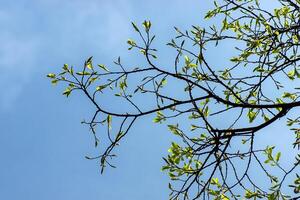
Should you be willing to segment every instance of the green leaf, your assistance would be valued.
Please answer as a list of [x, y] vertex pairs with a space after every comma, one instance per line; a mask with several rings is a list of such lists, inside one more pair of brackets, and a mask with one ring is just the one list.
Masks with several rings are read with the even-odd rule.
[[270, 120], [270, 119], [267, 115], [263, 115], [264, 121], [266, 122]]
[[250, 199], [254, 198], [255, 199], [259, 198], [263, 198], [263, 197], [259, 191], [257, 192], [253, 192], [249, 190], [246, 190], [245, 197], [246, 199]]
[[288, 76], [292, 81], [295, 77], [296, 73], [296, 69], [292, 69], [294, 70], [289, 71], [287, 75], [288, 75]]
[[91, 70], [93, 69], [92, 63], [87, 63], [86, 67]]
[[219, 183], [219, 182], [218, 178], [212, 178], [211, 180], [211, 184], [214, 185], [218, 185]]
[[168, 125], [169, 130], [175, 135], [182, 135], [180, 130], [178, 128], [178, 124], [174, 125]]
[[98, 68], [99, 67], [104, 70], [104, 71], [109, 72], [108, 68], [104, 65], [102, 64], [98, 64]]
[[52, 73], [48, 73], [50, 74], [47, 74], [47, 77], [52, 79], [56, 77], [56, 75]]
[[63, 69], [63, 70], [68, 71], [69, 69], [68, 68], [68, 64], [64, 64]]
[[161, 81], [161, 84], [159, 85], [164, 86], [167, 84], [167, 79], [165, 78], [164, 77]]
[[235, 62], [236, 63], [242, 61], [243, 59], [239, 57], [234, 57], [230, 59], [231, 62]]
[[298, 97], [296, 96], [298, 95], [287, 92], [283, 92], [285, 93], [281, 96], [284, 98], [289, 98], [293, 100], [294, 100]]
[[161, 122], [166, 120], [165, 117], [161, 111], [157, 111], [157, 113], [156, 111], [157, 115], [153, 120], [154, 123], [163, 123]]
[[67, 98], [71, 93], [72, 91], [68, 86], [63, 93], [63, 96], [64, 94]]
[[153, 54], [148, 54], [150, 55], [155, 59], [157, 59], [157, 56]]
[[128, 38], [127, 43], [132, 46], [136, 46], [136, 42], [134, 40], [130, 39], [129, 40]]
[[281, 156], [281, 152], [278, 152], [275, 157], [276, 162], [278, 162]]
[[206, 106], [203, 112], [203, 113], [206, 118], [209, 114], [209, 110], [208, 106]]
[[151, 26], [151, 22], [146, 20], [143, 22], [143, 26], [145, 27], [146, 32], [148, 32], [150, 30]]
[[200, 128], [200, 127], [192, 124], [190, 128], [191, 131], [193, 131], [199, 128]]
[[139, 32], [139, 30], [135, 23], [133, 22], [131, 22], [133, 27], [135, 30], [135, 31]]
[[112, 123], [112, 117], [113, 116], [109, 115], [107, 117], [107, 124], [109, 129], [113, 128], [112, 127], [111, 125]]
[[107, 87], [107, 85], [100, 85], [96, 87], [96, 91], [101, 91]]
[[86, 62], [86, 66], [87, 68], [92, 70], [93, 68], [92, 64], [92, 60], [93, 56], [92, 56], [88, 58]]
[[190, 63], [191, 62], [189, 57], [186, 55], [184, 57], [186, 66], [188, 66]]
[[54, 79], [50, 82], [54, 85], [56, 85], [57, 84], [59, 80], [58, 79]]
[[208, 19], [212, 18], [215, 14], [215, 12], [210, 10], [210, 11], [207, 12], [204, 18], [204, 19]]
[[214, 196], [218, 196], [220, 193], [220, 191], [209, 189], [209, 194], [213, 195]]
[[191, 63], [190, 62], [189, 67], [193, 68], [197, 67], [197, 64], [193, 63]]
[[294, 43], [298, 43], [299, 42], [299, 38], [298, 37], [300, 36], [296, 35], [293, 35], [292, 38]]
[[119, 85], [120, 89], [124, 91], [126, 89], [127, 85], [126, 80], [122, 81], [119, 83]]
[[89, 72], [83, 71], [85, 72], [76, 72], [76, 74], [80, 76], [91, 75], [91, 73]]
[[250, 123], [252, 123], [256, 117], [257, 115], [256, 111], [255, 113], [251, 108], [248, 113], [248, 118]]
[[121, 131], [117, 134], [116, 139], [116, 141], [120, 140], [125, 134], [125, 132]]

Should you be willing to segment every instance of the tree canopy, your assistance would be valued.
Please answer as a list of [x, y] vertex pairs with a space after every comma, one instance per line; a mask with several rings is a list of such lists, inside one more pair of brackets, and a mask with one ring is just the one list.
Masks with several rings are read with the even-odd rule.
[[[88, 126], [93, 134], [96, 147], [99, 143], [98, 130], [103, 129], [107, 132], [107, 142], [99, 144], [102, 151], [98, 156], [86, 158], [99, 160], [102, 173], [107, 166], [113, 167], [114, 150], [126, 136], [136, 121], [141, 117], [154, 114], [153, 123], [166, 123], [169, 131], [178, 137], [178, 141], [173, 141], [164, 160], [166, 164], [161, 168], [170, 176], [170, 199], [255, 199], [262, 198], [271, 200], [280, 199], [300, 199], [300, 177], [297, 173], [300, 161], [300, 154], [295, 155], [294, 161], [288, 169], [281, 164], [281, 153], [273, 146], [256, 146], [256, 133], [264, 134], [264, 129], [280, 119], [286, 120], [287, 126], [295, 136], [294, 142], [289, 145], [298, 150], [300, 146], [300, 116], [290, 113], [300, 106], [298, 81], [300, 77], [299, 55], [300, 37], [300, 0], [274, 0], [276, 8], [264, 7], [259, 0], [215, 0], [213, 9], [208, 11], [205, 16], [211, 25], [204, 27], [192, 25], [190, 30], [185, 30], [175, 27], [176, 36], [167, 44], [174, 53], [174, 57], [160, 58], [158, 49], [152, 44], [155, 40], [151, 22], [146, 20], [140, 25], [132, 23], [133, 30], [137, 33], [137, 39], [128, 39], [129, 51], [139, 52], [134, 56], [142, 56], [146, 62], [142, 67], [128, 67], [119, 56], [112, 68], [102, 64], [94, 64], [92, 57], [88, 58], [82, 67], [78, 69], [65, 63], [60, 73], [47, 75], [54, 84], [61, 83], [67, 85], [63, 93], [67, 97], [76, 91], [87, 97], [95, 109], [91, 119], [81, 122]], [[126, 106], [126, 111], [114, 111], [112, 104], [100, 100], [105, 93]], [[218, 48], [224, 48], [223, 44], [231, 44], [226, 51], [233, 54], [228, 58], [222, 55], [214, 55], [212, 60], [208, 53]], [[159, 64], [162, 59], [172, 60], [172, 66], [163, 66]], [[216, 64], [213, 59], [224, 59], [222, 67]], [[269, 184], [260, 185], [259, 179], [266, 179]], [[101, 141], [106, 137], [101, 133]]]

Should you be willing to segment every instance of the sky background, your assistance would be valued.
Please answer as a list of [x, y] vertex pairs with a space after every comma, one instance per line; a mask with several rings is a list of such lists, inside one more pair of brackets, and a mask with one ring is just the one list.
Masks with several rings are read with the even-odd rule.
[[[204, 13], [208, 6], [204, 1], [189, 0], [185, 1], [175, 0], [171, 1], [105, 0], [16, 0], [12, 1], [0, 0], [0, 82], [2, 90], [0, 94], [0, 155], [1, 159], [0, 172], [0, 199], [11, 200], [19, 199], [28, 200], [79, 200], [83, 199], [94, 200], [108, 200], [127, 199], [140, 200], [167, 199], [168, 193], [167, 185], [168, 179], [166, 175], [160, 171], [162, 163], [161, 157], [166, 155], [170, 140], [170, 135], [166, 130], [165, 126], [153, 126], [151, 117], [139, 120], [121, 146], [118, 151], [118, 157], [115, 161], [117, 169], [109, 169], [101, 176], [97, 162], [85, 160], [84, 156], [98, 153], [93, 147], [93, 141], [87, 128], [79, 123], [85, 118], [89, 118], [93, 110], [87, 101], [79, 95], [67, 99], [61, 95], [61, 88], [52, 86], [45, 77], [47, 73], [59, 71], [64, 62], [75, 65], [81, 65], [86, 58], [93, 55], [95, 62], [109, 64], [120, 55], [129, 60], [126, 43], [127, 39], [136, 37], [131, 27], [130, 21], [140, 23], [145, 19], [151, 20], [158, 39], [157, 44], [165, 44], [174, 36], [173, 25], [185, 29], [194, 24], [203, 24]], [[280, 130], [277, 125], [276, 130]]]

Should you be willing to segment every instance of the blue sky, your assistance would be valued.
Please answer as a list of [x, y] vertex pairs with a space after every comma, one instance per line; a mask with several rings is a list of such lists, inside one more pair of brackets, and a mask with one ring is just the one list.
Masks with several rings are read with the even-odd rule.
[[165, 129], [152, 125], [147, 128], [145, 126], [152, 123], [152, 118], [145, 118], [138, 122], [119, 150], [119, 156], [116, 160], [117, 169], [108, 169], [104, 175], [100, 175], [99, 168], [96, 162], [86, 160], [84, 156], [98, 152], [93, 147], [93, 142], [88, 129], [80, 124], [81, 120], [90, 116], [92, 110], [88, 102], [79, 96], [67, 99], [61, 96], [61, 87], [54, 88], [45, 77], [47, 73], [59, 70], [63, 63], [79, 65], [88, 57], [93, 55], [96, 62], [110, 64], [117, 56], [122, 55], [126, 57], [126, 42], [129, 37], [134, 37], [130, 21], [141, 22], [145, 19], [151, 19], [163, 44], [167, 43], [173, 34], [173, 25], [186, 26], [186, 19], [195, 22], [200, 21], [201, 11], [204, 6], [194, 0], [189, 5], [182, 1], [164, 2], [159, 1], [99, 0], [62, 0], [20, 0], [10, 1], [0, 0], [0, 23], [1, 27], [0, 40], [0, 83], [3, 89], [0, 96], [0, 116], [1, 120], [0, 149], [1, 162], [0, 169], [0, 199], [12, 200], [16, 199], [33, 200], [66, 200], [70, 199], [74, 200], [87, 199], [92, 200], [107, 199], [111, 200], [120, 199], [166, 199], [168, 194], [167, 187], [168, 179], [160, 170], [162, 159], [169, 145], [169, 133], [161, 134]]
[[89, 117], [92, 111], [92, 107], [85, 99], [78, 95], [67, 99], [61, 95], [61, 87], [54, 88], [44, 76], [50, 72], [57, 72], [64, 62], [79, 66], [88, 57], [93, 55], [96, 63], [109, 63], [120, 55], [128, 59], [126, 40], [135, 36], [131, 28], [130, 21], [141, 22], [145, 19], [150, 19], [153, 24], [155, 33], [159, 36], [158, 43], [166, 44], [174, 35], [172, 26], [177, 26], [184, 29], [193, 24], [203, 24], [202, 18], [208, 5], [202, 1], [189, 0], [185, 1], [175, 0], [171, 1], [105, 0], [18, 0], [10, 1], [0, 0], [0, 24], [1, 28], [0, 37], [0, 82], [2, 89], [0, 96], [0, 122], [1, 126], [0, 143], [0, 199], [11, 200], [17, 199], [32, 200], [77, 200], [86, 199], [90, 200], [145, 199], [167, 199], [168, 193], [167, 187], [168, 177], [159, 170], [162, 164], [161, 156], [166, 155], [170, 140], [170, 135], [164, 126], [153, 126], [151, 116], [138, 121], [118, 151], [119, 157], [115, 160], [117, 169], [109, 169], [101, 176], [96, 162], [86, 160], [84, 156], [98, 152], [93, 147], [93, 142], [87, 129], [79, 123], [84, 119]]

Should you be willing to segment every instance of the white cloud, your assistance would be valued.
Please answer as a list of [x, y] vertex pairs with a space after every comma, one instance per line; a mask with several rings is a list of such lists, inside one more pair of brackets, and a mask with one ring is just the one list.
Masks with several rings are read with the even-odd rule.
[[0, 53], [0, 65], [2, 70], [7, 70], [12, 72], [14, 71], [20, 73], [26, 73], [28, 69], [28, 68], [32, 67], [32, 64], [34, 64], [36, 52], [39, 45], [39, 42], [37, 38], [18, 38], [18, 36], [12, 33], [10, 33], [5, 34], [1, 34], [0, 40], [1, 44]]
[[26, 83], [36, 63], [36, 53], [38, 49], [39, 43], [38, 39], [18, 39], [14, 34], [5, 36], [4, 34], [0, 34], [0, 41], [1, 45], [0, 52], [0, 71], [1, 69], [0, 80], [1, 88], [3, 88], [2, 96], [1, 94], [0, 99], [0, 109], [6, 110], [10, 109], [22, 90], [23, 87]]
[[[22, 4], [16, 4], [13, 6], [5, 5], [0, 10], [0, 24], [2, 28], [0, 35], [0, 83], [2, 88], [5, 87], [5, 91], [0, 95], [0, 110], [10, 110], [17, 101], [33, 73], [41, 66], [40, 62], [42, 57], [44, 64], [53, 63], [53, 59], [58, 60], [65, 59], [65, 57], [73, 57], [85, 51], [90, 50], [103, 49], [104, 46], [106, 51], [113, 51], [123, 40], [130, 32], [129, 22], [130, 6], [126, 1], [110, 1], [106, 0], [102, 1], [94, 0], [87, 1], [81, 0], [70, 1], [50, 0], [45, 1], [34, 1], [26, 7]], [[52, 56], [51, 58], [47, 57], [44, 52], [49, 52]]]
[[103, 46], [108, 47], [107, 51], [119, 45], [121, 41], [127, 35], [129, 35], [130, 31], [129, 23], [131, 11], [131, 5], [125, 1], [117, 0], [113, 1], [109, 0], [92, 0], [86, 1], [82, 0], [68, 1], [52, 0], [44, 1], [38, 5], [49, 12], [47, 21], [53, 29], [60, 28], [59, 33], [55, 33], [58, 39], [67, 45], [71, 46], [75, 44], [82, 44], [87, 43], [93, 45], [94, 48], [103, 47]]
[[[27, 81], [35, 63], [36, 58], [39, 45], [40, 42], [38, 37], [35, 37], [34, 33], [31, 35], [26, 34], [25, 31], [15, 29], [21, 21], [18, 21], [23, 17], [14, 15], [15, 13], [10, 10], [4, 10], [3, 6], [1, 11], [0, 9], [0, 24], [2, 28], [0, 35], [0, 72], [0, 84], [3, 91], [0, 97], [0, 110], [9, 110], [13, 105], [22, 90], [23, 86]], [[19, 27], [22, 27], [21, 23]]]

